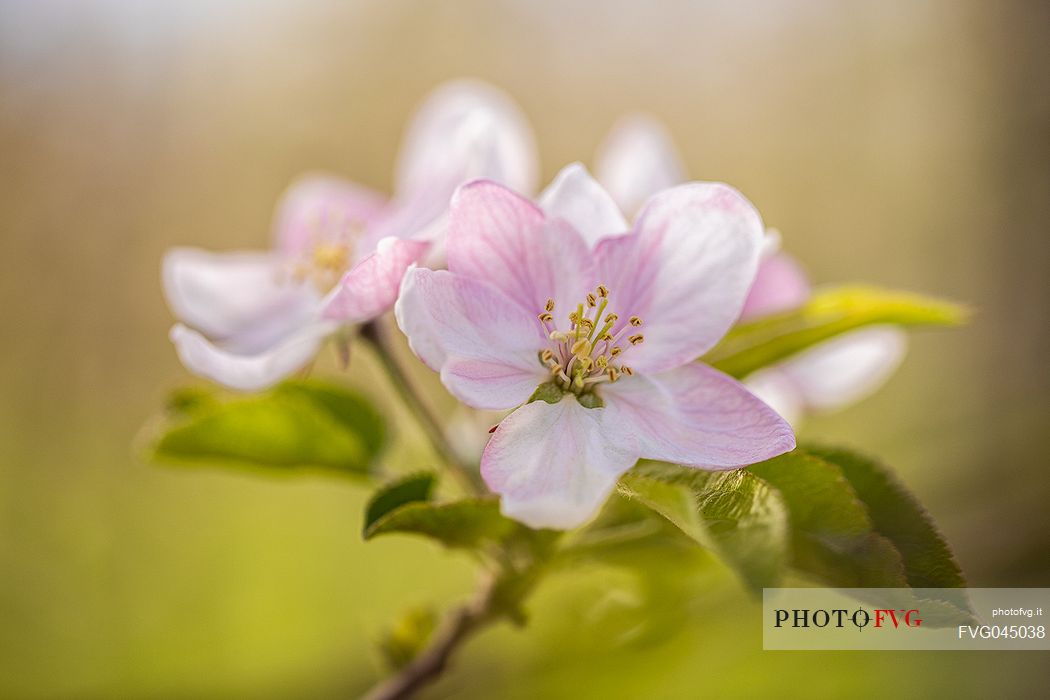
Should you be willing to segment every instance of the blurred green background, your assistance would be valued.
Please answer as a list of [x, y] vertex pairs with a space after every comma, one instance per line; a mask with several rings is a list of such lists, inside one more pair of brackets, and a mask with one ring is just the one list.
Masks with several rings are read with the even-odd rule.
[[[619, 113], [640, 108], [666, 119], [695, 178], [728, 181], [750, 197], [818, 282], [861, 280], [948, 296], [974, 304], [978, 314], [967, 329], [917, 335], [905, 365], [881, 393], [843, 414], [809, 421], [801, 434], [877, 453], [898, 470], [942, 526], [973, 586], [1050, 586], [1050, 473], [1045, 442], [1049, 431], [1050, 99], [1046, 52], [1050, 23], [1047, 3], [962, 0], [839, 2], [392, 2], [4, 1], [0, 5], [0, 297], [3, 301], [0, 420], [0, 698], [323, 697], [358, 693], [380, 674], [373, 642], [406, 605], [457, 601], [473, 586], [471, 562], [422, 541], [399, 538], [359, 542], [363, 488], [318, 477], [284, 480], [144, 465], [134, 454], [133, 438], [170, 389], [188, 380], [165, 336], [171, 321], [159, 291], [159, 260], [167, 246], [256, 247], [266, 243], [274, 200], [293, 175], [320, 167], [386, 190], [403, 124], [426, 91], [444, 79], [468, 74], [490, 80], [516, 96], [537, 130], [546, 179], [569, 160], [587, 159]], [[1046, 653], [762, 653], [757, 604], [714, 562], [681, 583], [683, 600], [660, 597], [662, 616], [644, 614], [635, 582], [614, 570], [586, 569], [552, 579], [538, 592], [526, 631], [501, 628], [473, 641], [430, 697], [753, 697], [758, 696], [1037, 697], [1050, 679]], [[400, 444], [390, 458], [421, 467], [432, 460], [405, 414], [393, 413]], [[347, 379], [377, 397], [387, 390], [362, 351]], [[448, 401], [433, 377], [425, 377], [436, 401]], [[681, 621], [678, 629], [658, 630], [660, 617]]]

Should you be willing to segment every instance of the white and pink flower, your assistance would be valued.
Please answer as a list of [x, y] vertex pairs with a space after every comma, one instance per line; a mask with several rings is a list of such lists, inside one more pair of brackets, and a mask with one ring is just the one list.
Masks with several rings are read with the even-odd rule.
[[452, 201], [447, 242], [448, 270], [409, 269], [394, 312], [414, 351], [458, 399], [478, 409], [514, 410], [498, 427], [482, 454], [481, 471], [490, 488], [501, 495], [503, 513], [534, 527], [571, 528], [589, 520], [611, 492], [620, 476], [642, 457], [707, 469], [734, 469], [776, 456], [795, 447], [790, 426], [736, 381], [694, 360], [714, 345], [739, 316], [758, 265], [764, 230], [759, 216], [747, 200], [726, 185], [703, 183], [684, 184], [654, 195], [630, 228], [611, 198], [580, 166], [569, 166], [540, 198], [542, 207], [496, 183], [481, 180], [462, 187]]
[[[793, 424], [809, 413], [839, 409], [857, 401], [878, 389], [898, 367], [907, 350], [907, 336], [892, 326], [875, 326], [850, 332], [819, 344], [774, 366], [763, 369], [746, 378], [745, 385]], [[685, 179], [685, 171], [669, 133], [663, 124], [647, 115], [629, 115], [618, 122], [603, 142], [595, 159], [597, 177], [625, 212], [635, 212], [650, 195]], [[762, 258], [755, 280], [742, 313], [742, 320], [749, 320], [800, 306], [811, 296], [812, 288], [797, 262], [779, 249], [780, 236], [772, 231], [765, 239]]]
[[424, 103], [408, 129], [398, 167], [395, 194], [390, 200], [368, 188], [330, 176], [308, 175], [291, 186], [277, 207], [271, 251], [215, 253], [189, 248], [173, 249], [163, 261], [164, 292], [178, 323], [171, 329], [171, 338], [184, 365], [194, 373], [239, 390], [257, 390], [272, 385], [310, 362], [326, 339], [353, 324], [365, 322], [392, 308], [406, 268], [427, 255], [439, 254], [449, 199], [459, 184], [483, 176], [528, 192], [535, 186], [537, 168], [533, 136], [526, 120], [509, 97], [492, 87], [473, 81], [458, 81], [438, 87]]

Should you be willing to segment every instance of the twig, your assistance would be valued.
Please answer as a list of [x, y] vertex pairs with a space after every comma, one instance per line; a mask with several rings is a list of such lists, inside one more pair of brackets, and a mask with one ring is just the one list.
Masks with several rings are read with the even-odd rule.
[[500, 617], [495, 604], [496, 582], [490, 579], [483, 587], [474, 601], [453, 611], [436, 634], [430, 646], [394, 676], [380, 683], [364, 696], [364, 700], [402, 700], [410, 697], [440, 676], [446, 668], [453, 653], [470, 637]]

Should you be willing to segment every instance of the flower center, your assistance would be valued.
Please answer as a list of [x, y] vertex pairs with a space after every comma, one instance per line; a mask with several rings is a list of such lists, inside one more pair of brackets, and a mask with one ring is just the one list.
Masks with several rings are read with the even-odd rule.
[[623, 375], [633, 375], [633, 370], [623, 362], [624, 355], [633, 347], [644, 342], [644, 337], [639, 331], [643, 321], [635, 315], [623, 320], [609, 309], [610, 290], [604, 285], [598, 285], [595, 291], [587, 294], [586, 299], [567, 315], [567, 330], [560, 330], [554, 316], [555, 304], [553, 299], [548, 299], [538, 318], [551, 342], [550, 346], [539, 353], [539, 361], [550, 370], [554, 382], [563, 389], [581, 395], [592, 391], [602, 382], [615, 382]]
[[363, 223], [352, 218], [333, 216], [330, 212], [316, 216], [309, 224], [309, 242], [292, 261], [292, 277], [297, 282], [310, 281], [322, 294], [327, 292], [338, 283], [344, 273], [350, 268], [354, 251], [354, 242], [362, 235], [364, 228]]

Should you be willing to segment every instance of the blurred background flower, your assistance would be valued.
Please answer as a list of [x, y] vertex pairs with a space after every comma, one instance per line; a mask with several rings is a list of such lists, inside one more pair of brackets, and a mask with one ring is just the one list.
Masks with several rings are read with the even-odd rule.
[[[814, 282], [868, 281], [971, 301], [979, 313], [964, 330], [916, 335], [903, 366], [878, 394], [840, 414], [809, 419], [800, 435], [876, 451], [898, 469], [943, 526], [974, 586], [1046, 586], [1050, 581], [1050, 477], [1043, 440], [1048, 424], [1050, 152], [1050, 98], [1045, 59], [1050, 13], [1045, 3], [930, 0], [919, 2], [500, 2], [397, 3], [324, 1], [138, 3], [10, 0], [0, 7], [0, 128], [4, 341], [0, 354], [0, 694], [6, 697], [313, 696], [357, 692], [379, 675], [374, 649], [386, 625], [411, 605], [445, 604], [470, 590], [471, 564], [419, 540], [358, 541], [363, 490], [318, 478], [283, 480], [143, 466], [128, 444], [169, 388], [188, 380], [165, 336], [171, 321], [158, 282], [159, 260], [170, 245], [251, 249], [268, 235], [272, 204], [295, 174], [321, 168], [381, 190], [392, 180], [403, 123], [431, 87], [462, 74], [492, 81], [518, 100], [538, 135], [545, 183], [569, 160], [589, 160], [618, 115], [640, 108], [664, 120], [692, 177], [734, 184], [783, 232]], [[750, 696], [804, 687], [810, 696], [867, 695], [880, 686], [900, 697], [1031, 694], [1046, 686], [1046, 666], [1023, 654], [786, 654], [761, 651], [756, 605], [719, 564], [683, 561], [683, 575], [656, 584], [597, 567], [554, 578], [539, 591], [527, 631], [502, 628], [469, 646], [434, 697], [613, 697]], [[391, 406], [400, 439], [389, 460], [413, 466], [433, 463], [410, 420]], [[377, 397], [386, 392], [362, 352], [347, 379]], [[453, 406], [435, 379], [421, 372], [437, 406]], [[337, 372], [331, 357], [315, 371]]]

